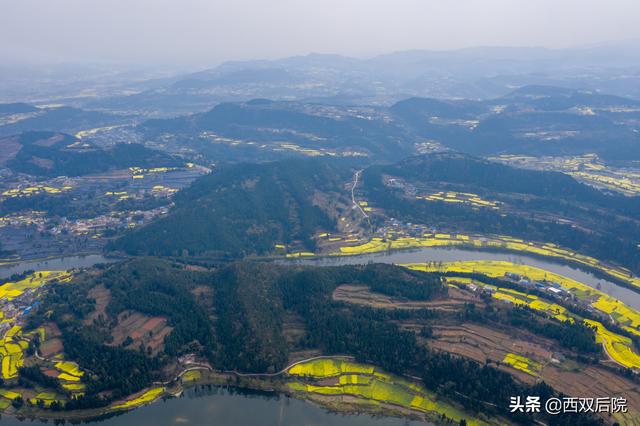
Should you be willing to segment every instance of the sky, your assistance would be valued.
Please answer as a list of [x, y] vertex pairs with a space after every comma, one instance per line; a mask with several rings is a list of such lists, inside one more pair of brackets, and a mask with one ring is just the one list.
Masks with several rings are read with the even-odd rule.
[[640, 39], [640, 1], [636, 0], [0, 0], [0, 56], [10, 60], [37, 62], [41, 61], [102, 62], [195, 66], [212, 66], [228, 60], [269, 59], [311, 53], [334, 53], [361, 57], [409, 49], [427, 49], [438, 50], [482, 46], [539, 46], [555, 48], [590, 45], [621, 40]]

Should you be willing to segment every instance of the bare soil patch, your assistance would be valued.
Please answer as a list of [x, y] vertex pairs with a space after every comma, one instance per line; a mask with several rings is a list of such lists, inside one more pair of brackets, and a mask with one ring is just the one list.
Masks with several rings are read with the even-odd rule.
[[457, 289], [450, 288], [448, 297], [436, 300], [428, 301], [413, 301], [396, 298], [373, 292], [366, 286], [349, 284], [345, 284], [337, 287], [332, 296], [333, 300], [359, 305], [385, 309], [432, 309], [441, 311], [454, 312], [460, 309], [467, 302], [473, 302], [478, 304], [479, 300], [467, 292], [464, 292]]
[[111, 294], [109, 290], [103, 285], [99, 285], [92, 288], [88, 293], [88, 297], [94, 299], [96, 303], [94, 311], [84, 320], [85, 324], [91, 324], [95, 320], [101, 317], [106, 320], [108, 316], [106, 312], [106, 308], [111, 300]]
[[41, 167], [47, 169], [52, 169], [54, 164], [52, 160], [34, 156], [32, 156], [28, 161], [33, 164], [39, 167]]
[[214, 304], [214, 291], [211, 287], [207, 286], [199, 286], [192, 289], [191, 292], [198, 303], [207, 308], [212, 308]]
[[113, 342], [110, 345], [117, 346], [123, 344], [129, 337], [132, 341], [126, 346], [131, 349], [136, 349], [142, 346], [148, 349], [154, 355], [161, 351], [164, 347], [164, 338], [174, 329], [167, 325], [167, 318], [163, 317], [150, 317], [137, 312], [129, 311], [125, 311], [118, 315], [118, 323], [112, 331]]
[[45, 358], [51, 358], [56, 355], [62, 353], [64, 349], [63, 343], [61, 339], [56, 337], [48, 340], [41, 344], [39, 350], [40, 355]]
[[283, 324], [283, 333], [288, 345], [290, 350], [294, 350], [300, 346], [300, 342], [306, 335], [306, 331], [303, 319], [298, 315], [294, 313], [290, 312], [286, 312], [284, 317]]

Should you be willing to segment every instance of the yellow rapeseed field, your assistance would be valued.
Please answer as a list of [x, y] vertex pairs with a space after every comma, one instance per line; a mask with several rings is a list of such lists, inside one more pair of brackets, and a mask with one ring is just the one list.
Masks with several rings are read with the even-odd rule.
[[[578, 292], [589, 297], [593, 307], [605, 313], [609, 314], [626, 329], [640, 335], [637, 327], [640, 314], [623, 303], [599, 291], [576, 281], [560, 275], [534, 267], [502, 261], [462, 261], [458, 262], [448, 262], [437, 264], [416, 264], [402, 265], [411, 269], [431, 272], [478, 273], [497, 278], [502, 277], [508, 272], [526, 276], [531, 279], [552, 281], [571, 291]], [[586, 323], [596, 328], [596, 335], [598, 342], [602, 343], [610, 357], [615, 361], [628, 368], [640, 368], [640, 356], [634, 352], [634, 345], [629, 338], [610, 331], [600, 323], [596, 321], [585, 320]], [[577, 317], [560, 305], [543, 301], [536, 297], [508, 289], [499, 289], [495, 290], [493, 297], [497, 299], [520, 305], [527, 305], [533, 309], [544, 311], [562, 321], [569, 320], [573, 321]], [[455, 282], [459, 278], [448, 278], [448, 282]], [[481, 282], [476, 284], [482, 286]]]
[[124, 402], [124, 403], [110, 407], [114, 410], [127, 409], [132, 408], [152, 402], [160, 396], [165, 392], [165, 387], [157, 387], [159, 388], [154, 388], [145, 392], [136, 398]]
[[369, 242], [357, 245], [340, 247], [339, 252], [332, 255], [355, 255], [368, 254], [391, 250], [417, 248], [458, 246], [479, 249], [485, 248], [507, 250], [516, 252], [560, 259], [593, 268], [635, 287], [640, 288], [640, 278], [636, 277], [627, 269], [608, 265], [592, 257], [586, 256], [550, 243], [544, 243], [530, 242], [504, 235], [430, 234], [425, 234], [421, 237], [411, 237], [390, 235], [385, 239], [380, 237], [372, 238]]
[[598, 342], [602, 343], [608, 355], [615, 361], [628, 368], [640, 368], [640, 356], [632, 350], [633, 344], [629, 338], [609, 331], [599, 322], [591, 320], [585, 320], [586, 323], [596, 328]]
[[35, 273], [34, 273], [19, 281], [15, 282], [5, 282], [0, 288], [0, 298], [10, 300], [12, 300], [16, 297], [20, 296], [26, 289], [35, 289], [55, 279], [61, 282], [65, 282], [71, 280], [71, 274], [63, 271], [40, 271]]
[[85, 373], [81, 371], [76, 363], [67, 361], [60, 361], [55, 364], [55, 368], [63, 372], [76, 377], [82, 377]]
[[470, 419], [462, 412], [446, 403], [437, 400], [433, 394], [428, 391], [422, 386], [402, 378], [379, 371], [373, 366], [351, 362], [343, 359], [335, 358], [331, 359], [318, 359], [298, 364], [290, 368], [287, 373], [291, 376], [298, 377], [302, 379], [318, 379], [337, 378], [337, 383], [322, 385], [299, 381], [293, 381], [288, 384], [289, 389], [293, 391], [332, 396], [350, 395], [361, 398], [369, 403], [386, 403], [427, 413], [445, 414], [449, 418], [457, 422], [462, 419], [467, 419], [467, 424], [479, 425], [484, 423], [476, 419]]
[[447, 192], [441, 191], [422, 196], [416, 196], [416, 199], [434, 202], [442, 202], [466, 204], [476, 207], [483, 207], [495, 209], [499, 209], [499, 202], [484, 200], [478, 194], [470, 193], [462, 193], [451, 191]]
[[502, 362], [507, 364], [518, 370], [522, 371], [532, 376], [537, 377], [542, 369], [542, 365], [541, 364], [530, 359], [513, 353], [507, 353]]

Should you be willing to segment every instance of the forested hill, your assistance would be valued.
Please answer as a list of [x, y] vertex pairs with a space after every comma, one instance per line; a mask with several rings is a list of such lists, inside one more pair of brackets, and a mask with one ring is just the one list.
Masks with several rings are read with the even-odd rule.
[[134, 166], [141, 167], [153, 167], [176, 166], [181, 163], [171, 156], [162, 152], [148, 148], [140, 144], [117, 144], [110, 148], [104, 149], [85, 143], [81, 143], [76, 137], [63, 133], [43, 131], [26, 132], [16, 136], [0, 139], [0, 147], [4, 147], [7, 151], [4, 155], [0, 155], [0, 164], [5, 160], [8, 167], [15, 172], [47, 177], [64, 176], [77, 176], [103, 172], [113, 169], [120, 169]]
[[[616, 262], [636, 271], [640, 271], [640, 253], [637, 249], [637, 242], [640, 238], [640, 197], [629, 197], [607, 194], [581, 183], [563, 173], [519, 169], [461, 154], [444, 153], [410, 158], [397, 164], [373, 166], [363, 171], [363, 194], [371, 205], [383, 210], [386, 216], [396, 218], [406, 222], [426, 224], [448, 232], [465, 232], [508, 235], [531, 241], [542, 241], [554, 243], [600, 259]], [[473, 207], [464, 203], [428, 202], [422, 197], [439, 191], [453, 191], [476, 194], [483, 199], [498, 203], [494, 209]]]
[[238, 256], [250, 254], [261, 254], [272, 251], [275, 243], [287, 244], [297, 242], [307, 249], [313, 249], [313, 241], [309, 238], [318, 230], [332, 230], [335, 225], [335, 219], [324, 204], [328, 200], [335, 200], [341, 197], [340, 187], [350, 179], [349, 168], [317, 160], [290, 160], [264, 164], [244, 164], [221, 166], [210, 174], [195, 181], [191, 187], [178, 194], [175, 200], [176, 206], [168, 216], [141, 229], [133, 231], [114, 243], [110, 248], [132, 254], [177, 255], [225, 255]]
[[634, 214], [640, 212], [640, 198], [617, 195], [607, 195], [596, 189], [578, 182], [570, 176], [559, 172], [530, 170], [512, 167], [469, 155], [454, 153], [440, 153], [413, 157], [391, 165], [373, 166], [367, 169], [363, 176], [372, 178], [384, 174], [388, 174], [423, 183], [434, 182], [444, 182], [454, 185], [460, 185], [470, 189], [490, 191], [501, 193], [519, 193], [542, 197], [559, 198], [595, 204], [606, 208], [631, 209]]
[[476, 155], [507, 153], [534, 155], [572, 155], [588, 153], [596, 153], [604, 159], [626, 161], [639, 158], [639, 137], [632, 123], [636, 122], [639, 113], [637, 100], [595, 93], [548, 86], [526, 86], [502, 97], [485, 101], [461, 100], [441, 100], [414, 98], [401, 101], [389, 108], [395, 119], [414, 135], [438, 141], [452, 149]]
[[233, 140], [241, 144], [250, 141], [267, 146], [279, 146], [283, 141], [309, 149], [324, 149], [345, 155], [350, 152], [358, 152], [362, 155], [397, 160], [413, 151], [413, 139], [386, 117], [385, 113], [376, 109], [364, 108], [358, 114], [345, 108], [338, 108], [293, 102], [277, 102], [261, 99], [251, 101], [242, 103], [222, 103], [207, 112], [169, 119], [151, 119], [141, 124], [137, 129], [150, 138], [163, 134], [174, 134], [178, 138], [199, 137], [205, 134], [214, 135]]

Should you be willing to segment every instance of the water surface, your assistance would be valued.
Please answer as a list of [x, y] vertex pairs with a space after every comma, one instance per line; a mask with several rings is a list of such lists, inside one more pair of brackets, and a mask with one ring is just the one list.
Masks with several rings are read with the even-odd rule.
[[[182, 425], [195, 426], [205, 425], [210, 426], [351, 426], [431, 426], [428, 423], [388, 417], [384, 418], [361, 414], [335, 414], [313, 404], [292, 398], [269, 393], [247, 392], [212, 386], [186, 391], [182, 397], [158, 401], [152, 404], [127, 413], [100, 420], [93, 420], [88, 423], [107, 426], [178, 426]], [[13, 417], [3, 416], [0, 422], [3, 426], [37, 425], [52, 424], [54, 422], [32, 421], [28, 420], [22, 421]]]
[[456, 248], [422, 248], [420, 249], [402, 250], [354, 256], [346, 256], [324, 257], [316, 259], [308, 259], [292, 260], [292, 262], [324, 266], [330, 266], [373, 263], [391, 263], [395, 264], [414, 263], [421, 263], [437, 261], [448, 262], [452, 261], [485, 260], [506, 261], [533, 266], [568, 277], [599, 290], [625, 303], [636, 310], [640, 310], [640, 294], [634, 291], [604, 279], [599, 278], [591, 273], [573, 266], [569, 266], [553, 259], [543, 259], [524, 255], [471, 250]]
[[8, 265], [0, 265], [0, 278], [5, 278], [17, 273], [21, 273], [30, 270], [67, 270], [75, 268], [79, 268], [90, 267], [100, 263], [107, 263], [117, 261], [118, 259], [107, 258], [101, 255], [72, 256], [42, 260], [37, 260], [25, 261]]

